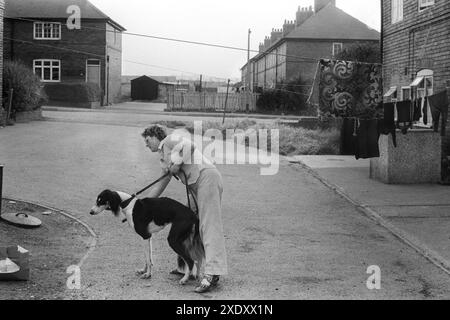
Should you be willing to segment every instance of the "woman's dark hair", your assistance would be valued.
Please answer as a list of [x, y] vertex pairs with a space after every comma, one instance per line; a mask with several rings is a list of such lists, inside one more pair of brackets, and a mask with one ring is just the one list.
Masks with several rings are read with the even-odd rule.
[[152, 137], [156, 137], [159, 141], [163, 141], [167, 136], [167, 134], [164, 128], [158, 125], [154, 125], [144, 130], [143, 134], [142, 132], [142, 136], [143, 138]]

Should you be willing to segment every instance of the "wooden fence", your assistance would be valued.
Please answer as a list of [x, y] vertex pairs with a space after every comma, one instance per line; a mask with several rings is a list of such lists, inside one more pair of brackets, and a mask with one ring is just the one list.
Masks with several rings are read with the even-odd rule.
[[187, 92], [167, 92], [167, 106], [169, 111], [223, 111], [225, 108], [225, 102], [227, 99], [226, 111], [229, 112], [256, 112], [256, 104], [259, 94], [247, 93], [228, 93], [228, 100], [225, 93], [211, 93], [203, 92], [201, 93], [197, 92], [193, 93]]

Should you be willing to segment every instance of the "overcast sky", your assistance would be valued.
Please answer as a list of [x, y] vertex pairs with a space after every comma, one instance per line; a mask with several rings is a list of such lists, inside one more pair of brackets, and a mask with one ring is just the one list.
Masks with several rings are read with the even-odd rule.
[[[247, 49], [248, 28], [252, 29], [251, 42], [251, 49], [256, 51], [266, 35], [270, 35], [272, 28], [282, 28], [285, 19], [294, 20], [298, 6], [306, 6], [313, 5], [313, 0], [194, 0], [89, 0], [114, 20], [125, 27], [129, 32], [201, 42], [211, 43]], [[240, 69], [246, 62], [248, 54], [244, 51], [237, 51], [144, 38], [124, 35], [123, 50], [123, 59], [178, 70], [177, 71], [134, 64], [124, 61], [123, 75], [177, 75], [191, 78], [201, 74], [208, 79], [212, 77], [223, 78], [240, 78]], [[365, 23], [373, 29], [380, 30], [380, 0], [337, 0], [337, 6]]]

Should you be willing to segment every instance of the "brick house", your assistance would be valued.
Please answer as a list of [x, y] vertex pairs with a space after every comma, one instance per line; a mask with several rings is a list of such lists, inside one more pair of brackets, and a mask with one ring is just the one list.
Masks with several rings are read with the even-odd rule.
[[[4, 10], [5, 4], [4, 0], [0, 0], [0, 69], [3, 75], [3, 34], [4, 24], [3, 25], [4, 18], [3, 20], [4, 14]], [[0, 77], [0, 99], [2, 96], [3, 82], [3, 78], [1, 75]], [[2, 105], [0, 105], [0, 119], [2, 119], [1, 115], [2, 111]]]
[[[380, 41], [380, 33], [370, 28], [360, 21], [336, 7], [336, 0], [315, 0], [314, 8], [298, 8], [295, 21], [285, 21], [282, 29], [273, 29], [270, 37], [266, 37], [259, 47], [259, 53], [250, 60], [250, 72], [248, 72], [247, 63], [241, 68], [243, 84], [249, 85], [248, 76], [250, 74], [250, 87], [274, 88], [277, 83], [290, 81], [299, 77], [312, 82], [316, 70], [318, 59], [325, 58], [332, 58], [345, 48], [359, 42], [366, 42], [378, 45]], [[299, 58], [304, 56], [306, 59]]]
[[[24, 0], [6, 0], [4, 44], [4, 52], [5, 60], [17, 60], [21, 61], [34, 70], [44, 83], [69, 83], [90, 82], [97, 83], [103, 91], [102, 105], [106, 105], [119, 101], [121, 90], [122, 55], [122, 33], [125, 29], [103, 13], [87, 0], [44, 0], [40, 1]], [[69, 28], [68, 19], [72, 14], [76, 5], [80, 10], [80, 29]]]
[[[382, 22], [383, 73], [383, 80], [386, 100], [404, 100], [429, 95], [443, 91], [450, 85], [450, 1], [446, 0], [382, 0]], [[450, 128], [447, 124], [447, 134], [443, 141], [443, 157], [450, 155]]]

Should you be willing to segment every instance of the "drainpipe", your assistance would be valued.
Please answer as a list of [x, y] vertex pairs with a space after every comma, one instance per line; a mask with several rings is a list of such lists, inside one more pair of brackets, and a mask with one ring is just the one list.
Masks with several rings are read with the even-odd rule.
[[107, 63], [106, 61], [107, 67], [106, 83], [105, 88], [106, 86], [105, 92], [106, 90], [106, 106], [109, 106], [109, 86], [110, 68], [110, 57], [111, 56], [107, 55]]

